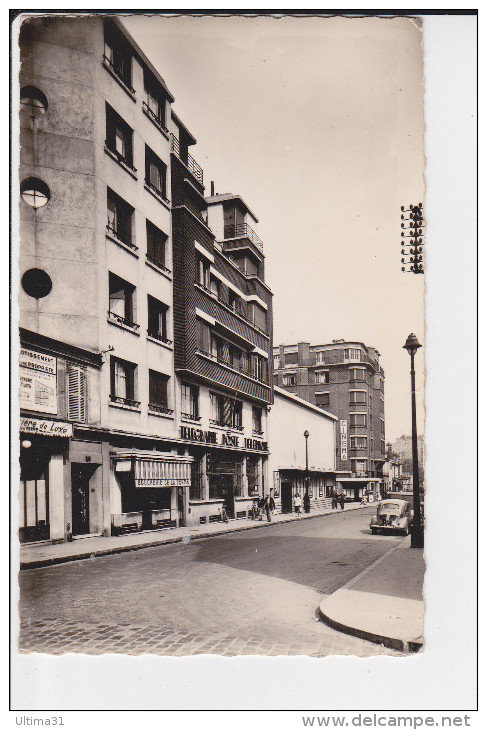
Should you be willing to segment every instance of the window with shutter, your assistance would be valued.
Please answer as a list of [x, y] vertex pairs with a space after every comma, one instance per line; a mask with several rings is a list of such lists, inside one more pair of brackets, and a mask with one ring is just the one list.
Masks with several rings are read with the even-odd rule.
[[85, 407], [85, 371], [78, 367], [70, 366], [68, 369], [68, 419], [74, 421], [83, 422], [86, 420]]

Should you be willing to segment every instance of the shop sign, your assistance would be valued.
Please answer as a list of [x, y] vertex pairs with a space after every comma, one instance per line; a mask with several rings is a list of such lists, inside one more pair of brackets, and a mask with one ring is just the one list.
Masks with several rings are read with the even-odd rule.
[[[220, 441], [218, 441], [218, 434], [215, 432], [180, 425], [179, 430], [181, 439], [211, 444], [236, 447], [237, 449], [240, 445], [240, 437], [236, 435], [225, 433], [220, 433]], [[247, 438], [243, 438], [243, 448], [250, 450], [267, 450], [267, 442], [263, 442], [255, 439]]]
[[135, 460], [135, 483], [136, 487], [182, 487], [191, 485], [191, 467], [190, 462]]
[[25, 433], [40, 434], [38, 435], [52, 436], [71, 437], [73, 434], [73, 427], [71, 423], [62, 422], [40, 419], [21, 417], [20, 420], [20, 431]]
[[340, 420], [340, 459], [346, 462], [348, 453], [347, 444], [347, 420]]
[[42, 353], [22, 348], [19, 356], [20, 374], [19, 405], [23, 409], [53, 414], [57, 414], [57, 383], [56, 379], [57, 367], [57, 362], [56, 358]]

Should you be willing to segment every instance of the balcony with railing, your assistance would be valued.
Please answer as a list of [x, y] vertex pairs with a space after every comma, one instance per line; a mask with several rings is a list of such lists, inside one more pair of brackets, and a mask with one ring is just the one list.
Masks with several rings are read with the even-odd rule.
[[263, 255], [263, 243], [261, 240], [253, 230], [247, 223], [236, 223], [238, 224], [224, 225], [224, 245], [227, 250], [241, 247], [241, 239], [247, 239], [256, 248], [260, 255]]
[[174, 134], [171, 134], [171, 150], [183, 163], [199, 183], [203, 186], [203, 170], [187, 151], [182, 150], [179, 141]]
[[133, 333], [137, 333], [139, 329], [140, 325], [123, 316], [120, 315], [112, 311], [108, 310], [107, 314], [107, 318], [109, 323], [117, 325], [125, 329], [132, 331]]

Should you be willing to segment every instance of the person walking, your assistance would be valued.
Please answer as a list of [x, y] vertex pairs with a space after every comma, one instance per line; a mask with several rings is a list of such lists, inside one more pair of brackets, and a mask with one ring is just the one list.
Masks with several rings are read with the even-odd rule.
[[337, 509], [338, 504], [337, 495], [336, 491], [334, 489], [332, 492], [332, 509]]
[[276, 509], [276, 506], [275, 501], [272, 495], [270, 495], [269, 498], [269, 508], [271, 513], [274, 514]]
[[345, 500], [344, 496], [344, 492], [341, 492], [340, 496], [339, 497], [339, 501], [341, 509], [342, 511], [344, 508], [344, 504]]
[[301, 510], [302, 502], [300, 494], [296, 492], [293, 502], [294, 510], [296, 514], [300, 515]]
[[268, 522], [272, 521], [271, 520], [270, 498], [268, 494], [265, 498], [264, 503], [264, 509], [267, 519]]
[[259, 512], [258, 520], [262, 521], [264, 512], [265, 510], [265, 498], [263, 497], [259, 500], [258, 504]]

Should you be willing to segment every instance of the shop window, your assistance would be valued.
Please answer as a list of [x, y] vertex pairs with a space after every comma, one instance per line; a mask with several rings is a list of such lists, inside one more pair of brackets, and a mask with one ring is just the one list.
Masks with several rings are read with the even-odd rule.
[[135, 400], [136, 394], [136, 364], [117, 358], [112, 356], [110, 360], [110, 370], [111, 384], [110, 401], [131, 406], [139, 406], [140, 402]]
[[252, 406], [252, 428], [254, 433], [259, 434], [263, 434], [262, 423], [262, 408], [256, 406]]
[[199, 420], [199, 388], [193, 385], [182, 383], [181, 386], [181, 416], [189, 418]]
[[34, 177], [30, 177], [23, 180], [20, 187], [21, 196], [24, 202], [35, 209], [45, 206], [50, 201], [50, 190], [47, 184], [39, 178]]
[[169, 270], [166, 265], [166, 251], [168, 236], [161, 230], [148, 220], [146, 220], [147, 248], [146, 258], [149, 261], [169, 273]]
[[34, 118], [44, 115], [48, 108], [48, 100], [44, 93], [36, 87], [32, 86], [26, 86], [21, 89], [20, 96], [21, 109], [26, 111], [29, 117]]
[[154, 406], [161, 407], [164, 409], [168, 409], [168, 386], [169, 376], [149, 369], [149, 407]]
[[110, 105], [106, 104], [106, 147], [122, 163], [135, 171], [133, 167], [133, 131], [129, 126], [117, 113]]
[[167, 315], [169, 308], [168, 306], [148, 294], [148, 327], [147, 332], [149, 336], [163, 342], [169, 344], [169, 340], [167, 338]]
[[39, 299], [46, 297], [52, 291], [52, 281], [50, 276], [43, 269], [33, 268], [26, 271], [23, 275], [21, 281], [22, 286], [26, 294], [34, 298]]
[[189, 496], [190, 500], [204, 500], [203, 467], [203, 458], [199, 458], [195, 457], [191, 465], [191, 484], [189, 492]]
[[146, 145], [145, 148], [145, 182], [148, 187], [166, 202], [168, 202], [166, 192], [166, 179], [167, 167], [153, 151]]
[[107, 233], [122, 242], [135, 249], [133, 243], [133, 228], [134, 208], [109, 188], [107, 188]]
[[104, 62], [115, 76], [120, 79], [125, 86], [133, 93], [134, 91], [131, 86], [132, 80], [132, 57], [128, 45], [124, 41], [123, 37], [110, 27], [106, 26], [105, 31]]
[[246, 460], [246, 471], [248, 486], [248, 492], [249, 496], [257, 495], [260, 493], [259, 474], [259, 457], [248, 456]]
[[109, 271], [109, 308], [108, 315], [109, 321], [126, 326], [132, 329], [138, 329], [138, 325], [134, 323], [134, 300], [135, 286], [117, 276]]
[[79, 422], [85, 422], [86, 418], [86, 372], [81, 368], [73, 366], [69, 366], [67, 371], [68, 399], [68, 419]]

